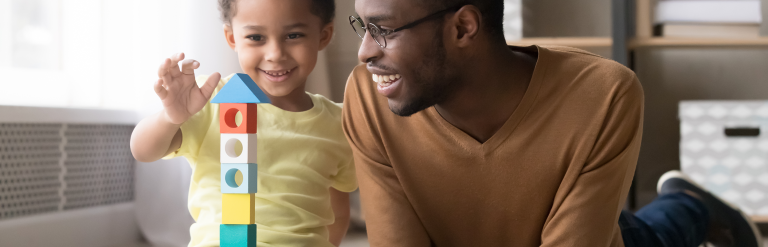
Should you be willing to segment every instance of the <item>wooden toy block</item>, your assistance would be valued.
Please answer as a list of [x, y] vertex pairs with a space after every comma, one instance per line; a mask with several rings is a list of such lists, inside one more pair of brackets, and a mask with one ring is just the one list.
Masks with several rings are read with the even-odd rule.
[[254, 224], [255, 218], [254, 219], [255, 209], [255, 194], [222, 194], [222, 224], [239, 224], [243, 225], [250, 224]]
[[[220, 106], [219, 116], [220, 114], [220, 133], [257, 133], [257, 105], [248, 103], [222, 103]], [[242, 116], [241, 124], [238, 126], [236, 122], [236, 116], [239, 111]]]
[[220, 224], [220, 247], [257, 247], [257, 227], [255, 224], [243, 225], [236, 225]]
[[227, 82], [211, 101], [211, 103], [272, 103], [266, 95], [248, 75], [243, 73], [237, 73]]
[[[221, 192], [223, 193], [240, 194], [257, 193], [257, 181], [258, 177], [257, 164], [252, 163], [248, 164], [235, 164], [225, 163], [221, 165]], [[241, 172], [243, 176], [242, 183], [238, 186], [235, 180], [235, 178], [237, 171]]]
[[[220, 161], [222, 164], [227, 163], [257, 163], [257, 134], [221, 134], [220, 148]], [[237, 152], [238, 141], [242, 147], [241, 153]]]

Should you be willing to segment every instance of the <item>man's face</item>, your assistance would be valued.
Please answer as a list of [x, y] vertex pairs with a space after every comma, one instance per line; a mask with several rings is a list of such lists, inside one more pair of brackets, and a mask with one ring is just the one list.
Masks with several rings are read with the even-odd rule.
[[[440, 17], [420, 24], [415, 27], [397, 32], [386, 36], [386, 48], [381, 48], [367, 32], [365, 35], [358, 54], [359, 60], [367, 64], [367, 68], [373, 75], [378, 91], [388, 99], [390, 109], [396, 114], [402, 116], [408, 116], [439, 103], [449, 96], [457, 83], [448, 61], [443, 39], [444, 18]], [[433, 13], [442, 9], [433, 10], [406, 0], [356, 0], [355, 5], [356, 11], [365, 24], [373, 23], [384, 29], [390, 30], [395, 29]]]

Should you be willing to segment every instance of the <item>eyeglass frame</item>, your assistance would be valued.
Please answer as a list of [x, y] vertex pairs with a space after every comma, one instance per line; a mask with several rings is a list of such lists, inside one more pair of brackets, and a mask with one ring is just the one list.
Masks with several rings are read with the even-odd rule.
[[[375, 42], [382, 48], [386, 48], [387, 44], [387, 40], [385, 36], [390, 35], [393, 33], [412, 28], [433, 18], [439, 17], [448, 13], [458, 11], [468, 4], [462, 4], [452, 7], [439, 11], [417, 20], [404, 25], [398, 28], [392, 29], [384, 29], [373, 23], [364, 24], [363, 20], [350, 14], [349, 20], [354, 32], [362, 39], [365, 39], [362, 35], [357, 32], [354, 22], [359, 22], [364, 32], [363, 35], [366, 33], [369, 33]], [[374, 36], [373, 32], [369, 31], [371, 28], [379, 30], [378, 35], [382, 37], [384, 44], [381, 44]]]

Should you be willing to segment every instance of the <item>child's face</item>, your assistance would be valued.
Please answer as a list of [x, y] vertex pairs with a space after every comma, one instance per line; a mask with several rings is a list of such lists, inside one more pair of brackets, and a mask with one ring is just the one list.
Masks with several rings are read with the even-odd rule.
[[237, 53], [241, 67], [257, 84], [260, 88], [272, 97], [304, 97], [304, 87], [308, 76], [316, 64], [318, 52], [327, 46], [333, 33], [333, 27], [331, 23], [323, 25], [321, 19], [310, 12], [311, 0], [237, 0], [234, 15], [231, 21], [231, 26], [225, 24], [224, 28], [226, 37], [229, 44]]

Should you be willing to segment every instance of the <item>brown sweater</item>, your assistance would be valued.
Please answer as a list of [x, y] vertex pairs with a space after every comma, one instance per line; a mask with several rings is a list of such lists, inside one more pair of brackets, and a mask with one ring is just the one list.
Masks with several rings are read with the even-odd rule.
[[371, 246], [381, 247], [432, 246], [482, 247], [505, 246], [582, 246], [587, 247], [624, 246], [618, 225], [618, 216], [626, 198], [636, 165], [642, 133], [643, 99], [642, 87], [633, 72], [617, 63], [577, 49], [562, 47], [538, 47], [538, 60], [528, 88], [520, 104], [504, 125], [486, 143], [480, 143], [445, 120], [431, 107], [410, 117], [399, 117], [389, 110], [386, 98], [377, 93], [369, 72], [362, 65], [355, 68], [348, 81], [343, 108], [343, 128], [352, 147]]

